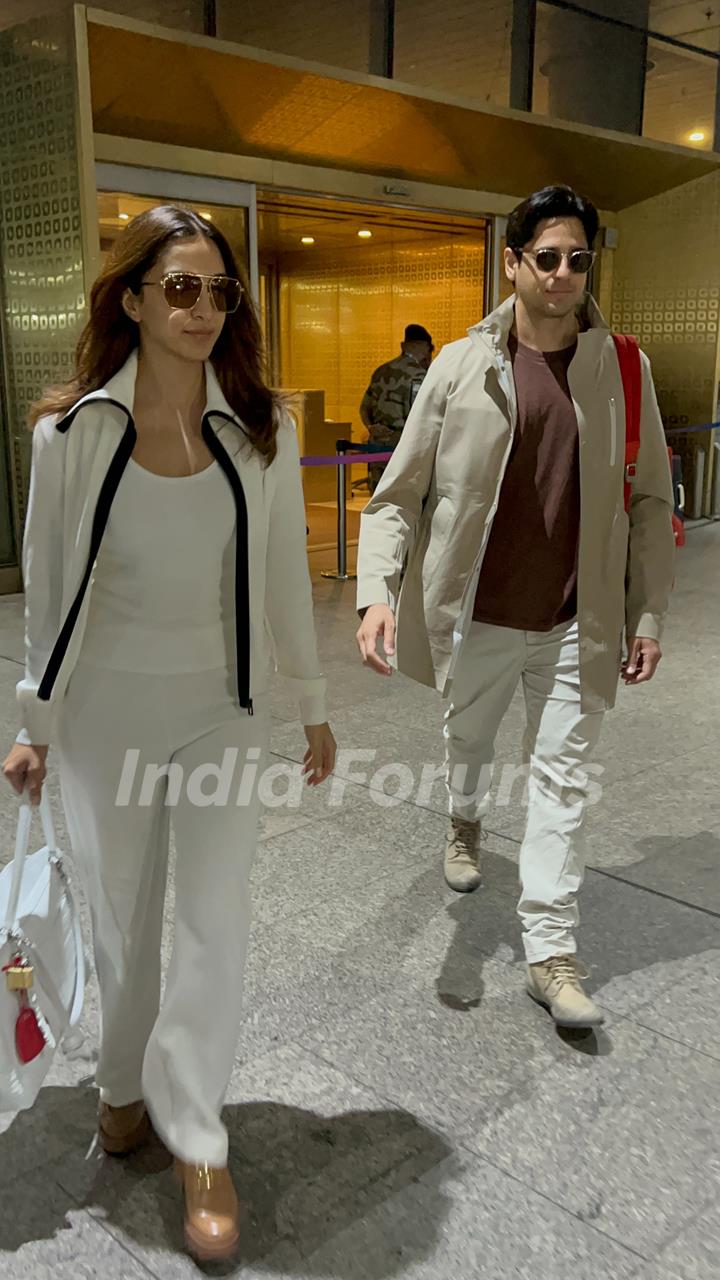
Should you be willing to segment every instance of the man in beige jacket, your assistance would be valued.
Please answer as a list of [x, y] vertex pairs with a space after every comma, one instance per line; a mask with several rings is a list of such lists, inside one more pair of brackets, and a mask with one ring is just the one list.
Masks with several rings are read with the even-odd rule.
[[650, 681], [660, 659], [660, 637], [674, 573], [673, 499], [665, 440], [647, 358], [642, 356], [641, 442], [628, 515], [624, 509], [625, 417], [623, 386], [613, 338], [586, 288], [598, 226], [597, 210], [567, 187], [548, 187], [521, 203], [509, 217], [504, 266], [515, 296], [441, 352], [425, 379], [392, 460], [362, 516], [358, 561], [359, 648], [365, 664], [388, 676], [394, 667], [449, 697], [444, 728], [450, 822], [445, 854], [445, 876], [451, 888], [467, 892], [479, 886], [480, 821], [487, 812], [496, 732], [521, 679], [528, 721], [523, 746], [528, 775], [527, 825], [520, 855], [520, 911], [528, 969], [528, 990], [561, 1025], [588, 1027], [602, 1023], [602, 1012], [584, 992], [576, 953], [577, 897], [583, 878], [582, 822], [587, 801], [587, 765], [598, 740], [603, 713], [614, 704], [619, 675], [630, 686]]

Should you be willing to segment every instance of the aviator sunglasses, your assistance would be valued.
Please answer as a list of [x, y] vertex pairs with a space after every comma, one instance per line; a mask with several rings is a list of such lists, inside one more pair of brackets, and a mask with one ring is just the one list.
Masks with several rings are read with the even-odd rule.
[[199, 273], [181, 272], [171, 272], [166, 274], [158, 281], [142, 281], [140, 287], [157, 286], [162, 288], [165, 300], [169, 307], [179, 309], [192, 309], [201, 297], [203, 282], [207, 282], [208, 293], [213, 307], [218, 311], [224, 313], [232, 313], [236, 311], [240, 303], [243, 292], [243, 287], [238, 279], [222, 275], [204, 275]]
[[539, 271], [544, 274], [549, 274], [558, 269], [563, 260], [567, 261], [568, 267], [573, 274], [585, 274], [589, 272], [596, 258], [596, 251], [579, 249], [568, 252], [562, 252], [553, 248], [544, 248], [537, 251], [521, 250], [515, 250], [515, 255], [519, 262], [523, 255], [533, 258]]

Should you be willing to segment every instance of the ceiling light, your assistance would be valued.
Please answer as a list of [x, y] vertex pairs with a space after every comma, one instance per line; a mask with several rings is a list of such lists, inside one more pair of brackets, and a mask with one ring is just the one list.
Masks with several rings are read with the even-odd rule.
[[362, 229], [357, 232], [359, 238], [368, 239], [372, 237], [372, 231], [367, 229]]
[[313, 245], [315, 242], [315, 237], [307, 235], [301, 238], [301, 243], [304, 245]]
[[705, 141], [705, 132], [702, 130], [695, 130], [688, 135], [690, 142], [695, 143], [701, 143]]
[[129, 221], [131, 216], [127, 213], [122, 212], [124, 213], [119, 213], [119, 219], [123, 221]]
[[207, 211], [200, 211], [200, 217], [207, 221], [212, 221], [212, 214]]

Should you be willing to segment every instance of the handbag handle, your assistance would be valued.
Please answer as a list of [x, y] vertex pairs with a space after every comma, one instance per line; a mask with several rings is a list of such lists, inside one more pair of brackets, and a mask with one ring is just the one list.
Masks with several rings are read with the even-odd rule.
[[[13, 871], [6, 915], [3, 927], [8, 930], [18, 925], [17, 915], [24, 865], [28, 852], [33, 808], [25, 798], [24, 792], [20, 802], [13, 863]], [[42, 827], [49, 855], [55, 855], [57, 851], [52, 813], [46, 787], [42, 788], [39, 809]]]
[[[69, 883], [65, 877], [64, 882], [72, 918], [72, 930], [76, 961], [76, 978], [71, 1007], [66, 1015], [53, 978], [47, 969], [32, 943], [33, 962], [37, 970], [41, 985], [54, 1008], [60, 1024], [67, 1018], [67, 1025], [71, 1030], [79, 1021], [83, 1008], [86, 979], [85, 954], [79, 915]], [[4, 928], [11, 931], [20, 926], [17, 917], [24, 865], [28, 854], [33, 808], [23, 795], [20, 801], [11, 886]], [[48, 856], [57, 856], [57, 847], [51, 808], [47, 788], [43, 786], [38, 808]]]

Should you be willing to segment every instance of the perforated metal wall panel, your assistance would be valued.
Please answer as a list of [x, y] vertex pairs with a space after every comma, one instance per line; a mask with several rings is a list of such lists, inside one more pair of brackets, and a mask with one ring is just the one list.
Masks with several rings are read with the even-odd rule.
[[71, 17], [46, 18], [0, 33], [0, 283], [7, 378], [8, 424], [19, 515], [22, 522], [28, 485], [30, 440], [24, 425], [28, 409], [45, 385], [66, 378], [71, 370], [74, 350], [84, 317], [83, 253], [76, 131], [76, 92]]

